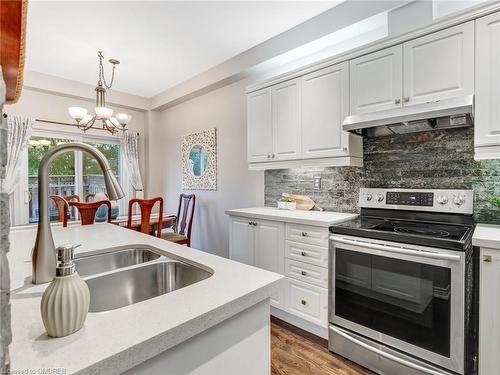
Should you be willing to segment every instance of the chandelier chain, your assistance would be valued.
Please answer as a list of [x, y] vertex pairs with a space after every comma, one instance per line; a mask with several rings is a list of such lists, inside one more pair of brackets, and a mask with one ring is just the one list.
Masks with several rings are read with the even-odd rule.
[[103, 58], [102, 51], [98, 51], [99, 63], [99, 70], [98, 85], [102, 85], [104, 82], [104, 86], [108, 89], [112, 87], [114, 80], [115, 70], [116, 64], [113, 63], [111, 80], [109, 84], [109, 86], [106, 81], [105, 76], [103, 65]]

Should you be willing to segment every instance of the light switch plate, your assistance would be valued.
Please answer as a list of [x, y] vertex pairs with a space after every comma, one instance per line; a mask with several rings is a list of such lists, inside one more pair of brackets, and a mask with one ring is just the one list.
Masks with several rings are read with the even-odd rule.
[[314, 179], [314, 189], [316, 190], [320, 190], [321, 188], [321, 177], [317, 176], [315, 176]]

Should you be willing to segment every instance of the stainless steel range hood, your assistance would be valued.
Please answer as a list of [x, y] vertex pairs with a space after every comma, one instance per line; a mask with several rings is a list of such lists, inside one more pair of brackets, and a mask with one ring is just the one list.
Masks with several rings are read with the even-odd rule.
[[407, 133], [430, 130], [440, 128], [445, 128], [467, 126], [472, 124], [474, 98], [472, 95], [413, 105], [409, 105], [399, 108], [349, 116], [344, 119], [342, 127], [344, 131], [359, 132], [364, 129], [370, 129], [372, 134], [375, 128], [384, 127], [390, 130], [385, 132], [386, 134], [395, 133]]

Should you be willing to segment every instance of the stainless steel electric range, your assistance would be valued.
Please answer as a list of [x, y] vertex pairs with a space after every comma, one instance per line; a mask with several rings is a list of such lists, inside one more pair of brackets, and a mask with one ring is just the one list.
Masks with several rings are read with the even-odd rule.
[[473, 265], [473, 251], [471, 241], [473, 230], [473, 192], [465, 190], [389, 189], [361, 189], [359, 200], [361, 215], [356, 219], [330, 227], [329, 336], [329, 349], [380, 374], [456, 374], [473, 373], [475, 352], [473, 339], [469, 337], [472, 331]]

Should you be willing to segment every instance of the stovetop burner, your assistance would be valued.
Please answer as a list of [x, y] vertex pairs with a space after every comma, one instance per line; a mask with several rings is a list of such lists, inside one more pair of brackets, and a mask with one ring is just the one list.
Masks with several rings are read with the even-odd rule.
[[440, 238], [449, 237], [450, 233], [446, 231], [442, 230], [443, 231], [437, 231], [430, 229], [432, 228], [427, 228], [411, 227], [405, 226], [403, 227], [398, 227], [394, 228], [395, 233], [396, 232], [405, 233], [415, 235], [419, 235], [430, 236]]
[[362, 215], [359, 217], [349, 221], [337, 224], [331, 227], [331, 232], [336, 233], [371, 238], [381, 239], [404, 243], [411, 243], [420, 245], [462, 250], [466, 245], [472, 232], [473, 225], [410, 220], [401, 220], [401, 218], [382, 217], [366, 216]]

